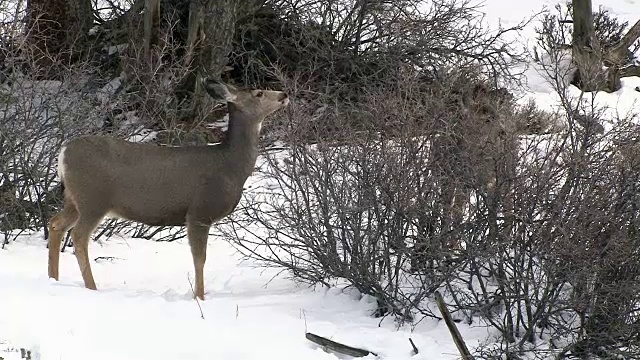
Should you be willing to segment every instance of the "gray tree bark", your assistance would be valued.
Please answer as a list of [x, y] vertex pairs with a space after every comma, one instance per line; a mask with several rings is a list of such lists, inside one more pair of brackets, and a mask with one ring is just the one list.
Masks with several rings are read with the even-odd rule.
[[264, 4], [264, 0], [207, 0], [205, 1], [192, 1], [189, 10], [189, 27], [187, 41], [187, 55], [184, 59], [189, 70], [179, 89], [179, 93], [193, 93], [190, 109], [191, 116], [198, 118], [197, 114], [201, 107], [203, 98], [207, 99], [197, 80], [202, 77], [213, 77], [219, 79], [226, 69], [229, 61], [228, 56], [232, 49], [232, 44], [238, 18], [253, 13]]
[[[145, 56], [154, 56], [154, 46], [164, 46], [158, 43], [159, 31], [172, 28], [164, 23], [164, 14], [175, 12], [183, 15], [179, 17], [181, 24], [174, 29], [185, 29], [175, 33], [173, 39], [178, 39], [178, 44], [173, 44], [184, 48], [184, 57], [179, 59], [183, 67], [179, 72], [181, 77], [174, 90], [174, 94], [178, 110], [178, 121], [188, 126], [197, 124], [208, 115], [206, 104], [210, 101], [197, 80], [204, 77], [221, 78], [226, 69], [239, 16], [248, 16], [264, 5], [265, 0], [197, 0], [183, 1], [167, 4], [158, 0], [137, 0], [144, 1], [145, 15], [141, 24], [143, 28], [143, 44]], [[170, 6], [172, 8], [160, 8]]]
[[28, 40], [32, 50], [36, 56], [36, 65], [43, 67], [50, 66], [59, 60], [73, 61], [84, 49], [84, 42], [93, 23], [93, 17], [91, 0], [28, 0], [27, 5], [27, 28]]
[[186, 55], [184, 60], [187, 71], [177, 90], [177, 95], [181, 102], [187, 97], [191, 99], [182, 106], [186, 106], [184, 115], [185, 120], [200, 118], [199, 113], [202, 107], [202, 103], [206, 97], [197, 80], [202, 77], [211, 77], [220, 78], [227, 63], [235, 30], [238, 4], [241, 0], [213, 0], [201, 1], [193, 0], [189, 6], [189, 17], [188, 32], [186, 44]]
[[230, 52], [236, 24], [239, 14], [255, 10], [251, 5], [252, 1], [230, 0], [210, 0], [206, 1], [192, 1], [190, 5], [189, 32], [187, 41], [188, 55], [185, 60], [191, 70], [184, 84], [189, 89], [196, 88], [195, 79], [201, 76], [210, 76], [219, 78], [224, 71], [228, 61], [228, 56]]
[[[576, 85], [585, 91], [603, 91], [612, 92], [618, 90], [621, 86], [620, 77], [635, 76], [640, 72], [640, 68], [627, 63], [627, 53], [629, 48], [640, 36], [640, 21], [636, 22], [619, 43], [615, 45], [605, 53], [599, 43], [595, 34], [591, 0], [572, 0], [573, 10], [573, 30], [572, 49], [573, 59], [578, 71]], [[609, 68], [603, 69], [603, 65]]]
[[602, 55], [600, 45], [595, 35], [592, 11], [592, 4], [591, 0], [573, 0], [573, 30], [572, 49], [573, 59], [577, 67], [579, 79], [578, 86], [585, 91], [594, 91], [601, 90], [606, 80], [606, 75], [602, 68]]

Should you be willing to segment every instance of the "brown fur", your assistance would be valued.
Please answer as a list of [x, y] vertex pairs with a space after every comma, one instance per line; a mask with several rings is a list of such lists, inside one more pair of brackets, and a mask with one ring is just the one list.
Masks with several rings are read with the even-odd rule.
[[65, 187], [65, 207], [49, 221], [49, 277], [59, 280], [59, 256], [61, 241], [65, 233], [71, 228], [77, 259], [86, 288], [96, 289], [88, 257], [89, 236], [107, 215], [156, 226], [186, 226], [194, 263], [196, 282], [195, 296], [204, 299], [203, 269], [206, 259], [206, 245], [210, 226], [233, 211], [239, 202], [244, 183], [255, 167], [260, 127], [265, 117], [288, 104], [288, 97], [283, 91], [241, 90], [210, 80], [205, 80], [202, 85], [212, 97], [227, 101], [229, 109], [229, 127], [227, 139], [221, 144], [212, 146], [164, 147], [148, 144], [133, 143], [113, 138], [96, 136], [82, 136], [68, 142], [61, 152], [60, 174]]

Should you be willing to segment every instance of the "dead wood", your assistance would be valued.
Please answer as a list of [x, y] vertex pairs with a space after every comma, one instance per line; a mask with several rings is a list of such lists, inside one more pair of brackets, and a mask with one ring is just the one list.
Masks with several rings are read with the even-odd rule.
[[640, 66], [631, 65], [624, 67], [619, 70], [620, 74], [619, 76], [622, 77], [620, 78], [625, 77], [640, 76]]
[[473, 359], [459, 331], [452, 318], [450, 313], [447, 308], [445, 304], [441, 294], [437, 291], [435, 293], [436, 302], [454, 341], [463, 359], [468, 360]]
[[312, 333], [307, 332], [305, 336], [308, 340], [319, 345], [327, 348], [342, 354], [345, 354], [354, 357], [362, 357], [367, 356], [370, 354], [376, 356], [378, 355], [370, 351], [345, 345], [328, 339]]
[[604, 59], [605, 65], [609, 66], [613, 65], [622, 66], [628, 62], [628, 58], [629, 48], [640, 36], [640, 20], [638, 20], [617, 44], [612, 47], [605, 55]]
[[419, 351], [417, 347], [411, 338], [409, 338], [409, 341], [411, 345], [413, 350], [413, 354], [416, 355], [420, 352]]
[[149, 57], [149, 52], [154, 44], [156, 44], [158, 40], [158, 31], [160, 23], [160, 0], [145, 0], [144, 25], [144, 46], [145, 54]]
[[[640, 20], [631, 27], [618, 43], [606, 50], [602, 48], [594, 33], [592, 5], [590, 0], [584, 1], [573, 0], [573, 21], [574, 26], [573, 39], [573, 61], [577, 66], [578, 70], [572, 83], [587, 92], [596, 91], [614, 92], [621, 88], [620, 78], [628, 76], [634, 76], [637, 72], [634, 68], [626, 69], [630, 61], [630, 52], [629, 48], [640, 36]], [[608, 68], [603, 71], [603, 65]]]

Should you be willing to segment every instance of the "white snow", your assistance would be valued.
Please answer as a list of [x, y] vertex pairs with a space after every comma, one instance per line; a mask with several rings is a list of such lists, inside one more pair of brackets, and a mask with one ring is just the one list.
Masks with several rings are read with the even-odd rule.
[[[196, 301], [192, 299], [189, 281], [193, 279], [191, 258], [187, 242], [158, 243], [145, 240], [113, 238], [102, 244], [91, 242], [90, 258], [106, 257], [92, 265], [99, 291], [85, 290], [72, 250], [61, 254], [60, 281], [49, 280], [46, 273], [47, 253], [41, 233], [20, 237], [0, 252], [0, 338], [10, 340], [13, 347], [28, 348], [42, 359], [293, 359], [335, 359], [340, 357], [324, 351], [305, 339], [305, 332], [309, 331], [354, 346], [365, 348], [389, 359], [454, 359], [457, 353], [444, 324], [429, 320], [422, 321], [412, 333], [408, 327], [398, 330], [390, 318], [381, 321], [368, 315], [376, 307], [373, 300], [352, 290], [309, 288], [278, 276], [276, 270], [255, 268], [249, 263], [240, 262], [234, 250], [225, 242], [211, 238], [208, 250], [209, 256], [205, 269], [206, 299], [201, 303], [203, 319]], [[465, 328], [462, 333], [474, 343], [472, 339], [485, 337], [488, 330]], [[420, 354], [412, 357], [410, 336], [420, 349]], [[0, 341], [0, 357], [4, 347]]]
[[[230, 245], [210, 236], [205, 274], [206, 301], [197, 303], [192, 297], [189, 282], [193, 275], [190, 251], [186, 240], [169, 243], [114, 237], [103, 243], [91, 242], [90, 253], [92, 264], [98, 292], [85, 289], [71, 248], [61, 255], [59, 283], [48, 279], [46, 243], [41, 232], [22, 236], [0, 251], [0, 359], [20, 359], [20, 348], [31, 349], [33, 359], [52, 360], [96, 359], [154, 359], [344, 359], [348, 357], [327, 352], [305, 339], [306, 330], [349, 345], [365, 348], [387, 359], [454, 359], [460, 357], [445, 324], [432, 319], [425, 319], [414, 327], [397, 325], [391, 318], [377, 319], [370, 315], [376, 304], [371, 298], [340, 286], [330, 289], [300, 285], [286, 278], [275, 269], [258, 268], [248, 261], [242, 262]], [[504, 26], [514, 25], [546, 6], [551, 9], [558, 1], [542, 0], [523, 2], [508, 0], [489, 0], [481, 3], [487, 14], [486, 20], [496, 27], [499, 21]], [[613, 94], [597, 93], [596, 102], [622, 114], [636, 109], [640, 94], [634, 87], [640, 86], [640, 78], [624, 78], [622, 89]], [[533, 63], [527, 73], [529, 92], [522, 97], [522, 102], [532, 98], [543, 108], [558, 107], [558, 98]], [[633, 24], [640, 16], [640, 0], [593, 0], [593, 7], [604, 5], [620, 18]], [[457, 324], [467, 344], [471, 349], [496, 334], [484, 326]], [[535, 20], [517, 39], [530, 49], [534, 43]], [[408, 338], [413, 339], [421, 352], [413, 356]]]

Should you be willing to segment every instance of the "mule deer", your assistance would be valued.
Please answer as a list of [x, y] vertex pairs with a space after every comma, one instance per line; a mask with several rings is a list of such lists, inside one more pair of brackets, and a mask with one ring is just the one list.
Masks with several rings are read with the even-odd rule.
[[227, 103], [229, 111], [229, 124], [226, 140], [220, 144], [209, 146], [168, 147], [136, 143], [106, 137], [84, 136], [69, 141], [60, 152], [58, 165], [59, 175], [64, 186], [64, 208], [50, 219], [48, 276], [59, 281], [59, 257], [61, 241], [66, 232], [70, 229], [80, 270], [86, 288], [96, 290], [88, 256], [88, 245], [90, 236], [105, 216], [126, 219], [154, 226], [186, 226], [195, 269], [195, 296], [204, 300], [203, 268], [206, 260], [206, 247], [210, 226], [233, 211], [239, 202], [245, 181], [253, 171], [257, 157], [259, 134], [262, 121], [270, 114], [288, 105], [289, 101], [287, 93], [275, 91], [240, 89], [207, 78], [201, 82], [205, 90], [214, 98]]

